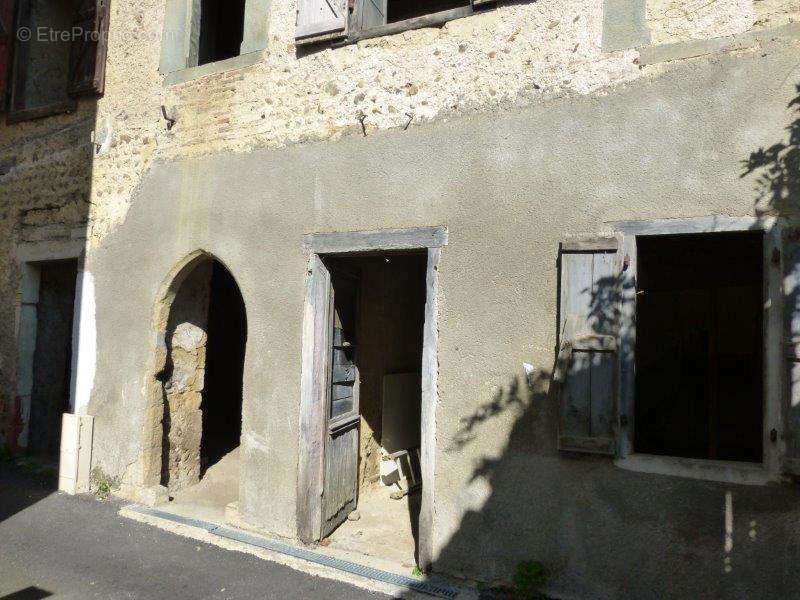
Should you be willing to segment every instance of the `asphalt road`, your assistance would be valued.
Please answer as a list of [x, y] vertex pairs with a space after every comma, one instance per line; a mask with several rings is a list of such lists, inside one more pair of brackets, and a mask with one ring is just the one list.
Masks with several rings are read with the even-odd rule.
[[387, 597], [341, 583], [301, 573], [284, 566], [175, 535], [147, 525], [117, 517], [120, 505], [114, 501], [101, 502], [89, 496], [72, 497], [54, 492], [46, 477], [9, 463], [0, 463], [0, 600], [79, 599], [231, 599], [280, 599], [295, 598], [329, 600], [336, 598], [379, 600]]

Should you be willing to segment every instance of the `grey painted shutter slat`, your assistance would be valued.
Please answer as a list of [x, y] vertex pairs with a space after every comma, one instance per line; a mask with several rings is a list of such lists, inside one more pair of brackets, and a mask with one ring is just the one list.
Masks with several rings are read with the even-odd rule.
[[562, 412], [563, 432], [578, 437], [587, 437], [591, 436], [590, 427], [590, 422], [587, 417], [590, 413], [590, 392], [591, 388], [590, 367], [591, 356], [588, 352], [574, 351], [572, 357], [562, 394]]
[[348, 20], [348, 0], [298, 0], [296, 28], [296, 40], [298, 44], [310, 43], [322, 40], [345, 36], [347, 32]]
[[[615, 454], [616, 446], [614, 435], [616, 418], [615, 381], [617, 361], [615, 337], [618, 305], [618, 287], [616, 242], [603, 245], [591, 244], [584, 245], [578, 244], [563, 245], [560, 254], [561, 280], [559, 333], [561, 346], [567, 351], [566, 366], [560, 382], [559, 446], [560, 450], [606, 454]], [[584, 246], [590, 250], [573, 250]]]
[[616, 353], [608, 352], [587, 352], [591, 357], [591, 372], [590, 393], [591, 402], [590, 423], [590, 437], [613, 439], [614, 377]]
[[386, 24], [387, 15], [387, 0], [363, 0], [362, 5], [361, 29], [364, 30]]

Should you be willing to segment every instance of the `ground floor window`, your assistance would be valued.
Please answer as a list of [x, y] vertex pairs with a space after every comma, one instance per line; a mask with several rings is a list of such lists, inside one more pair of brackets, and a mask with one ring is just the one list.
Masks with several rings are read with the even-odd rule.
[[729, 233], [641, 236], [637, 238], [635, 406], [634, 448], [641, 453], [707, 459], [761, 462], [763, 452], [763, 309], [764, 284], [762, 231]]

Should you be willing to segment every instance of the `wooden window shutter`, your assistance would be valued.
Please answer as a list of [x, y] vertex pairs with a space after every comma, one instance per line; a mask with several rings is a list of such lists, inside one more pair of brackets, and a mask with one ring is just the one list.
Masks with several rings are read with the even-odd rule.
[[784, 320], [785, 352], [787, 373], [788, 392], [786, 430], [786, 455], [784, 461], [784, 470], [793, 475], [800, 475], [800, 229], [790, 229], [783, 234], [787, 237], [784, 247]]
[[88, 94], [102, 94], [104, 90], [107, 51], [108, 45], [109, 9], [110, 0], [82, 0], [74, 23], [75, 31], [81, 32], [72, 42], [70, 53], [68, 94], [73, 97]]
[[298, 0], [296, 27], [296, 44], [304, 44], [347, 36], [349, 17], [348, 0]]
[[14, 15], [14, 0], [0, 0], [0, 113], [6, 109], [6, 99], [11, 70], [11, 55], [14, 42], [14, 27], [13, 23]]
[[387, 0], [364, 0], [361, 4], [361, 13], [360, 26], [361, 30], [365, 30], [374, 27], [385, 25], [387, 20]]
[[617, 257], [617, 243], [616, 239], [595, 238], [562, 243], [560, 248], [559, 353], [554, 374], [554, 381], [558, 387], [560, 409], [559, 428], [559, 450], [612, 455], [616, 453], [615, 433], [616, 429], [617, 329], [619, 302], [619, 276], [621, 264]]

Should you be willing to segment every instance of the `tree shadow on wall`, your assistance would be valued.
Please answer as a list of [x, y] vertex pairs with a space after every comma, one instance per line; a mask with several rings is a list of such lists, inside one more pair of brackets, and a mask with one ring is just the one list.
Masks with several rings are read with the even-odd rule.
[[[472, 581], [477, 576], [486, 579], [479, 585], [481, 598], [512, 598], [514, 578], [532, 581], [539, 565], [549, 572], [565, 570], [564, 522], [572, 519], [566, 513], [575, 510], [575, 506], [566, 506], [560, 499], [564, 496], [580, 498], [584, 477], [596, 470], [605, 471], [611, 466], [607, 457], [559, 452], [559, 424], [562, 419], [560, 397], [563, 385], [553, 379], [553, 372], [559, 369], [559, 360], [566, 360], [570, 376], [578, 376], [587, 363], [560, 355], [556, 348], [553, 369], [538, 369], [524, 375], [511, 375], [503, 385], [496, 387], [490, 398], [460, 420], [443, 452], [445, 462], [453, 462], [453, 470], [464, 464], [471, 465], [460, 495], [465, 508], [457, 528], [437, 555], [432, 570], [446, 572]], [[615, 276], [596, 281], [592, 289], [581, 290], [588, 298], [588, 333], [606, 333], [614, 329], [619, 319], [618, 302], [621, 283]], [[498, 437], [507, 439], [497, 455]], [[431, 584], [439, 581], [436, 575], [430, 575]], [[568, 471], [558, 473], [566, 462]]]
[[782, 140], [766, 148], [760, 148], [752, 153], [743, 163], [743, 173], [739, 176], [743, 178], [757, 173], [755, 207], [757, 215], [777, 214], [781, 215], [796, 214], [800, 208], [800, 83], [794, 87], [798, 95], [789, 102], [787, 108], [794, 113], [795, 119], [785, 128], [788, 132], [788, 140]]
[[[515, 572], [524, 561], [542, 562], [553, 589], [567, 589], [573, 595], [588, 597], [783, 597], [792, 595], [800, 583], [792, 567], [800, 558], [800, 527], [794, 512], [800, 504], [800, 494], [796, 488], [775, 486], [753, 487], [654, 475], [618, 469], [608, 457], [566, 453], [558, 449], [559, 424], [561, 419], [560, 386], [552, 377], [559, 369], [559, 339], [551, 370], [540, 369], [527, 378], [512, 375], [488, 400], [461, 418], [454, 432], [440, 431], [449, 441], [442, 452], [437, 473], [445, 468], [459, 489], [438, 507], [436, 529], [444, 545], [436, 552], [432, 570], [474, 580], [475, 576], [487, 580], [481, 597], [508, 597]], [[787, 128], [788, 139], [750, 153], [740, 177], [757, 176], [756, 215], [796, 213], [800, 205], [800, 84], [796, 96], [788, 105], [795, 117]], [[630, 299], [636, 292], [632, 278], [603, 277], [590, 292], [589, 324], [595, 334], [618, 334], [620, 297]], [[722, 568], [724, 520], [722, 501], [729, 492], [733, 496], [737, 512], [735, 562], [730, 573]], [[800, 286], [794, 284], [783, 290], [786, 302], [800, 310]], [[445, 520], [453, 511], [460, 515], [455, 526]], [[632, 348], [633, 337], [621, 340], [620, 348]], [[742, 528], [742, 514], [748, 514], [746, 523], [760, 530]], [[617, 356], [629, 365], [632, 356]], [[622, 378], [634, 377], [623, 369]]]
[[[795, 84], [795, 97], [788, 102], [786, 108], [791, 114], [790, 122], [785, 128], [788, 136], [766, 148], [761, 147], [751, 153], [747, 159], [743, 160], [741, 178], [754, 176], [755, 185], [754, 189], [755, 195], [754, 206], [756, 215], [760, 217], [772, 216], [785, 217], [795, 221], [800, 214], [800, 84]], [[788, 341], [800, 338], [800, 320], [794, 315], [800, 315], [800, 230], [796, 226], [785, 230], [781, 241], [783, 258], [783, 286], [784, 338]], [[793, 430], [788, 432], [787, 453], [790, 457], [800, 456], [800, 440], [793, 440], [792, 431], [800, 429], [800, 405], [789, 405], [788, 410], [788, 426]], [[794, 362], [789, 365], [791, 371], [788, 376], [792, 382], [797, 376], [795, 371], [800, 363]]]

